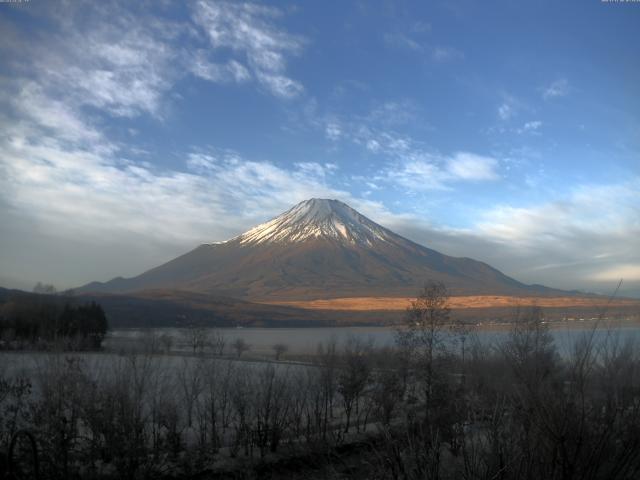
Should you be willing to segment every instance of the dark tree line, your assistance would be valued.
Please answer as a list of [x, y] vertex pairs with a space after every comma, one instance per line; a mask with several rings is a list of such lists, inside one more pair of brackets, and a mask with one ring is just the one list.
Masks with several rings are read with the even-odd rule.
[[24, 294], [16, 294], [9, 298], [6, 303], [0, 305], [0, 346], [7, 348], [49, 348], [55, 344], [67, 349], [99, 349], [108, 329], [108, 322], [102, 307], [94, 301], [84, 304], [78, 304], [69, 298], [46, 295]]

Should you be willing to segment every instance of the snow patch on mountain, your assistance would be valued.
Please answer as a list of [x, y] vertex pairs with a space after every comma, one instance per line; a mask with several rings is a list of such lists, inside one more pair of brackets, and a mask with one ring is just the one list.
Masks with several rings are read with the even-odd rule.
[[395, 235], [391, 232], [365, 217], [344, 203], [337, 200], [321, 199], [310, 199], [300, 203], [279, 216], [265, 223], [259, 225], [228, 242], [237, 241], [243, 245], [251, 245], [269, 243], [293, 243], [302, 242], [310, 239], [325, 238], [345, 243], [371, 246], [378, 242], [390, 242]]

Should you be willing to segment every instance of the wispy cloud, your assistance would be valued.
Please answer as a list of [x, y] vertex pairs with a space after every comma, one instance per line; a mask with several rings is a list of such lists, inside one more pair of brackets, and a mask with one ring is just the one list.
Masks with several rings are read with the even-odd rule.
[[[287, 58], [300, 52], [304, 40], [279, 29], [277, 23], [282, 14], [278, 9], [247, 3], [201, 1], [193, 5], [193, 22], [183, 22], [163, 17], [163, 8], [151, 10], [143, 9], [134, 14], [121, 4], [101, 4], [69, 5], [64, 16], [52, 14], [47, 17], [51, 31], [40, 37], [30, 38], [19, 72], [30, 80], [30, 90], [22, 95], [46, 95], [58, 103], [58, 109], [75, 110], [91, 107], [115, 117], [133, 117], [143, 114], [162, 117], [172, 89], [180, 79], [189, 74], [217, 83], [248, 83], [253, 80], [268, 93], [285, 98], [293, 97], [303, 91], [303, 85], [285, 75]], [[16, 84], [23, 83], [24, 79], [14, 79]]]
[[3, 199], [17, 211], [37, 220], [43, 230], [56, 230], [57, 226], [67, 223], [68, 234], [94, 241], [104, 235], [138, 235], [161, 238], [168, 243], [192, 242], [196, 239], [221, 239], [244, 228], [252, 214], [254, 222], [262, 218], [262, 211], [278, 211], [311, 196], [326, 196], [346, 198], [351, 196], [327, 185], [324, 179], [335, 171], [336, 165], [302, 162], [287, 170], [267, 161], [250, 161], [231, 151], [193, 152], [185, 156], [185, 170], [159, 169], [142, 162], [133, 162], [117, 154], [65, 143], [51, 136], [28, 137], [17, 127], [1, 145], [3, 174], [0, 181]]
[[44, 41], [31, 40], [30, 48], [30, 62], [23, 65], [35, 82], [52, 97], [64, 101], [68, 108], [95, 107], [115, 116], [131, 117], [143, 113], [160, 115], [162, 97], [171, 87], [179, 71], [176, 67], [177, 51], [172, 45], [176, 26], [157, 17], [145, 16], [137, 19], [116, 7], [103, 4], [81, 8], [71, 5], [67, 11], [68, 17], [50, 16], [52, 32]]
[[462, 182], [490, 181], [499, 179], [498, 169], [499, 163], [497, 159], [468, 152], [456, 152], [450, 157], [434, 154], [409, 154], [384, 172], [379, 181], [384, 181], [415, 192], [449, 189], [453, 183]]
[[505, 101], [499, 105], [497, 111], [499, 117], [503, 120], [508, 120], [514, 116], [516, 112], [516, 110], [512, 102]]
[[455, 152], [450, 155], [443, 154], [431, 148], [423, 142], [398, 131], [402, 127], [416, 118], [418, 114], [410, 101], [388, 101], [375, 105], [366, 115], [346, 116], [330, 115], [325, 121], [319, 120], [314, 116], [310, 120], [313, 125], [324, 129], [325, 137], [333, 143], [346, 142], [360, 147], [370, 154], [381, 157], [386, 164], [385, 168], [380, 169], [381, 174], [375, 178], [361, 177], [364, 186], [373, 183], [378, 186], [383, 184], [413, 191], [444, 190], [450, 188], [453, 183], [462, 182], [495, 181], [501, 178], [499, 173], [500, 163], [496, 158], [466, 151]]
[[536, 110], [527, 101], [525, 97], [508, 92], [500, 92], [501, 101], [498, 104], [496, 111], [497, 115], [501, 121], [505, 123], [518, 117], [524, 113], [532, 114]]
[[391, 48], [400, 49], [418, 53], [425, 55], [425, 54], [435, 62], [442, 63], [456, 60], [460, 60], [464, 58], [463, 52], [458, 49], [451, 46], [443, 45], [434, 45], [425, 39], [423, 33], [430, 33], [430, 27], [426, 28], [415, 27], [405, 31], [388, 32], [383, 35], [383, 39], [386, 45]]
[[588, 234], [590, 235], [604, 233], [614, 236], [619, 234], [628, 235], [627, 239], [634, 238], [633, 231], [640, 233], [640, 224], [637, 220], [640, 216], [640, 179], [633, 179], [627, 183], [612, 185], [584, 185], [575, 188], [562, 199], [531, 207], [497, 206], [483, 214], [484, 220], [477, 224], [478, 230], [487, 236], [498, 241], [511, 242], [523, 246], [534, 245], [542, 241], [557, 241], [561, 245], [570, 245], [565, 241], [559, 241], [570, 231], [572, 235]]
[[624, 281], [640, 281], [640, 264], [619, 264], [601, 271], [595, 272], [591, 275], [592, 280], [603, 281], [615, 282], [621, 279]]
[[304, 90], [302, 84], [286, 75], [287, 56], [299, 53], [304, 42], [302, 38], [282, 31], [276, 27], [275, 22], [282, 14], [279, 9], [250, 3], [201, 1], [194, 6], [193, 20], [206, 31], [210, 41], [210, 48], [214, 51], [229, 49], [242, 55], [244, 64], [237, 60], [232, 64], [219, 65], [201, 60], [199, 63], [200, 67], [195, 73], [212, 71], [216, 73], [220, 70], [224, 73], [230, 70], [234, 77], [244, 81], [251, 75], [270, 92], [280, 97], [289, 98], [297, 96]]
[[404, 99], [403, 100], [389, 101], [383, 102], [373, 107], [369, 113], [362, 120], [369, 123], [374, 123], [387, 126], [403, 126], [417, 118], [417, 110], [414, 102]]
[[461, 51], [455, 48], [448, 46], [436, 46], [432, 48], [432, 57], [435, 61], [440, 62], [444, 62], [463, 59], [464, 55]]
[[488, 180], [495, 180], [499, 178], [497, 171], [499, 162], [494, 158], [466, 152], [458, 152], [452, 157], [447, 159], [447, 173], [454, 179], [477, 181]]
[[423, 46], [422, 44], [408, 35], [404, 33], [400, 32], [388, 32], [383, 35], [384, 42], [390, 47], [403, 48], [411, 50], [418, 51], [422, 50]]
[[565, 78], [561, 78], [554, 81], [550, 84], [542, 89], [542, 96], [544, 100], [549, 100], [558, 97], [566, 96], [570, 90], [569, 81]]
[[640, 237], [640, 178], [634, 177], [623, 183], [606, 185], [582, 184], [559, 193], [558, 198], [541, 203], [524, 206], [500, 205], [478, 212], [478, 221], [461, 230], [445, 226], [431, 225], [419, 217], [389, 219], [389, 226], [412, 239], [440, 251], [457, 256], [467, 256], [472, 251], [474, 258], [482, 260], [525, 282], [540, 283], [561, 288], [611, 293], [620, 279], [624, 280], [623, 291], [636, 295], [640, 294], [640, 253], [634, 240]]
[[1, 97], [1, 101], [7, 106], [11, 107], [27, 129], [30, 125], [34, 125], [56, 135], [57, 138], [74, 142], [89, 143], [87, 142], [104, 144], [105, 141], [102, 134], [97, 128], [83, 120], [78, 110], [68, 103], [52, 97], [47, 94], [42, 86], [34, 81], [24, 80], [16, 91], [9, 90]]
[[336, 141], [342, 136], [342, 131], [339, 123], [335, 121], [329, 121], [325, 127], [325, 134], [328, 139], [332, 141]]
[[543, 126], [543, 122], [538, 120], [526, 122], [521, 127], [516, 129], [516, 133], [521, 134], [527, 134], [525, 133], [534, 134], [540, 134], [539, 129]]
[[248, 69], [242, 64], [235, 60], [231, 60], [225, 63], [213, 63], [207, 58], [206, 54], [201, 51], [196, 51], [193, 55], [190, 64], [191, 72], [198, 77], [214, 82], [232, 82], [241, 83], [251, 80], [251, 75]]

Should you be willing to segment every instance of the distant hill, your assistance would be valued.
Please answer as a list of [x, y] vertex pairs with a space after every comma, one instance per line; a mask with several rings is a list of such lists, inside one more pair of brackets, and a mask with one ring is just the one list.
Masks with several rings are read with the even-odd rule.
[[298, 308], [283, 306], [258, 304], [226, 297], [208, 295], [191, 292], [154, 290], [137, 292], [133, 294], [111, 294], [47, 295], [0, 287], [0, 318], [5, 306], [11, 301], [19, 298], [22, 303], [26, 302], [35, 306], [46, 304], [55, 305], [61, 309], [67, 302], [83, 304], [94, 301], [103, 307], [111, 328], [150, 327], [182, 327], [192, 325], [216, 327], [260, 326], [267, 327], [328, 326], [339, 324], [340, 318], [334, 318], [326, 312], [315, 312]]
[[161, 290], [150, 290], [127, 294], [81, 294], [82, 298], [95, 301], [103, 306], [113, 328], [128, 327], [182, 327], [190, 325], [225, 327], [251, 326], [260, 327], [330, 326], [339, 323], [322, 312], [314, 312], [302, 309], [284, 306], [258, 304], [232, 298], [192, 292]]

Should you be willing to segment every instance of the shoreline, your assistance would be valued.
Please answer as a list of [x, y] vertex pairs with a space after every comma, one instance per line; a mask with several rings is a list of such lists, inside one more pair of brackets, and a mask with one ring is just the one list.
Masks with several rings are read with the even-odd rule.
[[[640, 318], [631, 318], [629, 319], [594, 319], [554, 321], [545, 321], [544, 324], [548, 326], [550, 330], [590, 330], [595, 328], [599, 330], [607, 330], [631, 328], [636, 328], [640, 327]], [[516, 322], [479, 322], [472, 326], [472, 330], [483, 331], [509, 331]]]
[[[640, 315], [638, 318], [618, 319], [596, 319], [549, 321], [543, 322], [552, 330], [589, 330], [596, 327], [601, 330], [633, 328], [640, 328]], [[202, 326], [206, 329], [217, 330], [229, 333], [233, 332], [240, 334], [244, 331], [280, 331], [293, 330], [297, 331], [314, 330], [348, 329], [369, 330], [394, 330], [404, 325], [402, 323], [392, 324], [377, 324], [365, 325], [353, 324], [318, 326], [272, 327], [248, 326], [240, 328], [230, 327]], [[515, 322], [476, 322], [462, 323], [471, 331], [509, 331], [513, 326]], [[189, 328], [188, 326], [162, 326], [160, 327], [120, 327], [111, 329], [110, 332], [132, 332], [154, 330], [169, 330], [176, 329], [181, 330]], [[449, 324], [444, 328], [454, 328], [460, 326], [457, 324]]]

